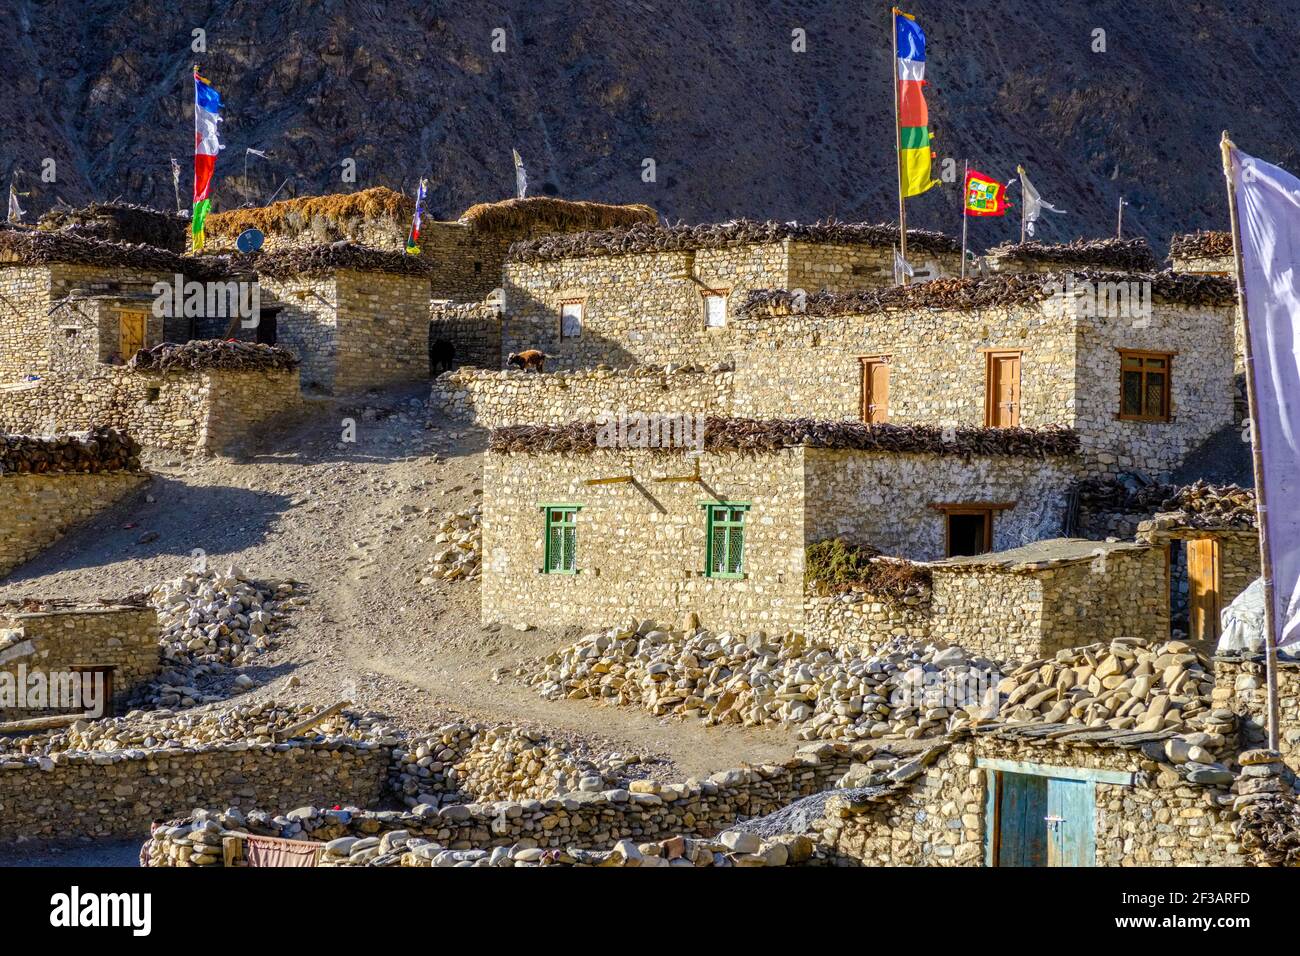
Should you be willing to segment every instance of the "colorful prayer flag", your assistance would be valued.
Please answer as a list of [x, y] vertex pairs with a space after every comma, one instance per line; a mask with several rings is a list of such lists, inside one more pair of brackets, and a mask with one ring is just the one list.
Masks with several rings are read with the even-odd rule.
[[973, 217], [995, 217], [1004, 215], [1011, 204], [1006, 201], [1006, 185], [986, 175], [973, 170], [967, 170], [964, 192], [965, 215]]
[[923, 91], [925, 83], [925, 34], [912, 16], [893, 8], [897, 49], [897, 88], [899, 161], [901, 194], [905, 198], [923, 193], [939, 182], [932, 175], [931, 135], [928, 128], [928, 110]]
[[194, 185], [192, 225], [193, 252], [202, 251], [205, 239], [204, 227], [206, 218], [211, 206], [210, 193], [217, 155], [223, 147], [219, 140], [218, 129], [222, 104], [220, 96], [213, 86], [195, 70], [195, 130]]
[[418, 189], [412, 225], [405, 247], [406, 255], [420, 255], [421, 251], [419, 244], [420, 228], [422, 215], [426, 194], [427, 180], [421, 179]]

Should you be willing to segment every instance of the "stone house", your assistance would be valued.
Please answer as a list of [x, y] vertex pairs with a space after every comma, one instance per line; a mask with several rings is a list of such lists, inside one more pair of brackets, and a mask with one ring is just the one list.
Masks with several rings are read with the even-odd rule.
[[1232, 332], [1235, 296], [1230, 284], [1220, 278], [1130, 273], [1052, 273], [1043, 275], [1001, 274], [936, 285], [924, 284], [861, 293], [813, 295], [802, 301], [786, 291], [754, 293], [731, 325], [748, 346], [735, 362], [733, 415], [803, 415], [885, 422], [1005, 427], [1057, 424], [1077, 430], [1083, 447], [1083, 472], [1092, 476], [1138, 469], [1154, 477], [1168, 474], [1212, 435], [1233, 424]]
[[496, 429], [484, 463], [482, 613], [484, 619], [607, 626], [633, 615], [670, 620], [696, 610], [709, 625], [804, 630], [805, 554], [809, 545], [835, 537], [915, 560], [1009, 548], [1059, 534], [1064, 510], [1064, 486], [1076, 466], [1074, 436], [1058, 430], [1001, 432], [959, 428], [946, 442], [939, 429], [871, 429], [851, 422], [708, 420], [701, 450], [605, 445], [596, 424]]
[[[727, 361], [748, 347], [748, 336], [731, 324], [751, 291], [774, 288], [843, 293], [893, 285], [893, 251], [898, 241], [898, 227], [832, 223], [811, 225], [741, 222], [676, 227], [646, 225], [522, 241], [512, 246], [505, 268], [505, 315], [502, 348], [507, 353], [539, 348], [556, 368]], [[936, 278], [959, 270], [959, 245], [951, 238], [935, 233], [909, 231], [909, 255], [925, 277]]]
[[1226, 277], [1235, 277], [1235, 264], [1232, 235], [1228, 232], [1210, 231], [1199, 231], [1195, 233], [1179, 234], [1171, 237], [1169, 259], [1173, 271], [1184, 273], [1210, 274]]
[[[155, 677], [162, 667], [156, 611], [150, 606], [128, 603], [77, 604], [72, 602], [26, 602], [0, 607], [0, 670], [11, 682], [26, 681], [39, 673], [48, 687], [50, 680], [74, 680], [82, 683], [83, 692], [102, 693], [103, 716], [119, 712], [137, 686]], [[68, 710], [47, 696], [43, 706], [29, 706], [35, 702], [28, 698], [28, 707], [7, 706], [0, 695], [0, 720], [15, 720]], [[99, 687], [92, 687], [90, 681], [99, 681]], [[0, 690], [6, 679], [0, 676]]]

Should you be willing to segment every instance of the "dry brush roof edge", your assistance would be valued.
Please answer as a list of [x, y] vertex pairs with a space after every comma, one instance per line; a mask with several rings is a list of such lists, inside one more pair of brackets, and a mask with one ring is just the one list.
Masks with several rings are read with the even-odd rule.
[[[772, 243], [787, 240], [829, 244], [860, 245], [890, 248], [898, 243], [899, 227], [892, 224], [849, 223], [827, 220], [807, 224], [740, 219], [724, 223], [661, 225], [646, 222], [623, 228], [552, 235], [516, 242], [510, 248], [507, 261], [532, 263], [572, 258], [723, 248]], [[958, 253], [960, 248], [958, 241], [942, 233], [910, 229], [907, 234], [911, 250], [934, 253]]]
[[1054, 244], [1032, 241], [1020, 243], [1007, 242], [987, 250], [990, 257], [1046, 262], [1072, 262], [1099, 268], [1126, 271], [1152, 272], [1157, 270], [1157, 260], [1145, 238], [1137, 237], [1131, 239], [1111, 238], [1091, 240], [1078, 240], [1068, 243]]
[[[998, 428], [960, 427], [953, 429], [935, 425], [868, 424], [850, 420], [724, 418], [712, 416], [705, 421], [703, 447], [705, 452], [770, 453], [796, 447], [870, 452], [925, 453], [959, 457], [992, 456], [1035, 458], [1075, 456], [1079, 450], [1079, 435], [1072, 429], [1051, 425], [1038, 428]], [[608, 426], [600, 422], [574, 422], [563, 425], [515, 425], [492, 429], [488, 449], [494, 453], [569, 454], [594, 452], [608, 448], [601, 434]], [[648, 453], [685, 453], [690, 448], [648, 449]]]

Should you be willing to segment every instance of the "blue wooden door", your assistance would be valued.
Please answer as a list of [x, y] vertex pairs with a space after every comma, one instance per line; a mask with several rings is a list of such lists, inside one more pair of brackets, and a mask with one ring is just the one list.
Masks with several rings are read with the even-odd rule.
[[1047, 778], [1026, 774], [1000, 773], [1000, 788], [999, 837], [996, 865], [1007, 867], [1036, 867], [1048, 865], [1047, 835], [1045, 818], [1048, 814], [1048, 795]]
[[1095, 812], [1094, 783], [1088, 781], [1047, 778], [1047, 865], [1065, 867], [1089, 867], [1095, 864]]

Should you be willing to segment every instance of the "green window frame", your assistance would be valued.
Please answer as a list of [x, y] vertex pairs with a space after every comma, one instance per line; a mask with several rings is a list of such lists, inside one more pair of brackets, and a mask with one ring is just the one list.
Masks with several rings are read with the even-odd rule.
[[744, 562], [745, 518], [750, 506], [745, 502], [711, 502], [704, 505], [706, 516], [706, 559], [704, 575], [711, 578], [738, 579], [745, 577]]
[[577, 514], [582, 506], [570, 504], [546, 504], [541, 506], [544, 516], [544, 561], [541, 573], [552, 574], [576, 574]]

